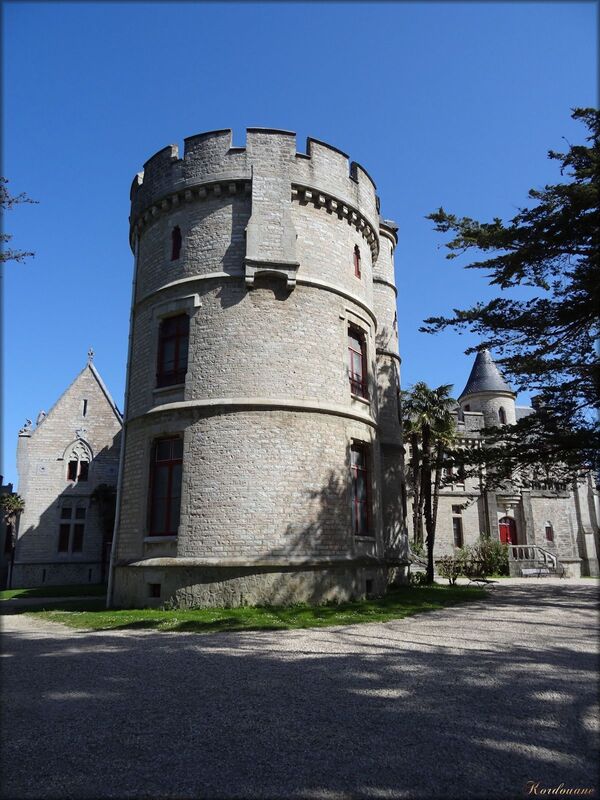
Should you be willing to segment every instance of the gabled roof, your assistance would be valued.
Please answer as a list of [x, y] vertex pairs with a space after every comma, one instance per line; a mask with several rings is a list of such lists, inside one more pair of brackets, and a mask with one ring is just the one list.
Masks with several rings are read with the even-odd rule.
[[123, 423], [123, 417], [109, 392], [101, 377], [91, 361], [89, 361], [86, 365], [62, 393], [47, 413], [43, 420], [30, 432], [33, 436], [38, 429], [50, 416], [70, 389], [88, 369], [91, 373], [105, 397], [121, 427]]
[[89, 361], [87, 366], [90, 370], [96, 379], [107, 400], [119, 422], [123, 425], [123, 417], [109, 392], [100, 375], [91, 361]]
[[477, 353], [475, 361], [466, 385], [461, 394], [460, 399], [467, 395], [475, 394], [481, 392], [498, 392], [515, 394], [506, 381], [505, 381], [490, 354], [488, 350], [482, 350]]

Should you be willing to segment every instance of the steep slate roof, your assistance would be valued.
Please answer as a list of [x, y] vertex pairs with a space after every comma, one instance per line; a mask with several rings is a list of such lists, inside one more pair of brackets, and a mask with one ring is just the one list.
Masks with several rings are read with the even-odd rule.
[[482, 392], [505, 392], [515, 394], [502, 376], [491, 356], [488, 350], [481, 350], [477, 355], [467, 383], [460, 396], [461, 398], [467, 395]]

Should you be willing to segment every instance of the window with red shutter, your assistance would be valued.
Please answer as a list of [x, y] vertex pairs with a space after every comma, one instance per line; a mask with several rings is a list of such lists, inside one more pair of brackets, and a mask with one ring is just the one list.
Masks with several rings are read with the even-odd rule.
[[183, 441], [181, 437], [174, 437], [155, 440], [152, 451], [152, 461], [150, 475], [150, 490], [149, 533], [154, 536], [172, 536], [177, 535], [180, 514]]
[[366, 342], [364, 333], [357, 328], [350, 326], [348, 332], [349, 381], [352, 393], [368, 400], [367, 368], [366, 349]]
[[189, 318], [186, 313], [161, 320], [159, 332], [157, 376], [157, 387], [162, 387], [176, 385], [184, 382], [187, 371], [188, 359], [189, 327]]
[[367, 445], [359, 443], [354, 443], [351, 448], [351, 470], [352, 492], [352, 528], [355, 536], [372, 536], [371, 525], [370, 490], [369, 462]]

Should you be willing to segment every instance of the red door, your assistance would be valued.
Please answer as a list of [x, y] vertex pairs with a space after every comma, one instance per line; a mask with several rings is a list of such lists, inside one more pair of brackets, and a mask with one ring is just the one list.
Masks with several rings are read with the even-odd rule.
[[508, 517], [504, 517], [499, 520], [499, 526], [500, 542], [507, 544], [517, 544], [516, 528], [515, 519]]

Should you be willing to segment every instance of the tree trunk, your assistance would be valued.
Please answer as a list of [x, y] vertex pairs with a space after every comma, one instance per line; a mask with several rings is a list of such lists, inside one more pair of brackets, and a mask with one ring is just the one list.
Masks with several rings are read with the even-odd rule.
[[432, 489], [431, 482], [432, 474], [430, 446], [431, 448], [431, 434], [429, 425], [424, 424], [422, 430], [422, 436], [423, 454], [422, 458], [423, 470], [423, 489], [424, 515], [425, 527], [427, 535], [427, 569], [426, 573], [427, 583], [434, 583], [434, 541], [435, 533], [433, 525], [432, 504]]
[[420, 533], [421, 527], [420, 522], [421, 516], [420, 512], [421, 506], [420, 477], [420, 464], [419, 441], [417, 432], [411, 432], [411, 448], [412, 452], [411, 463], [411, 468], [413, 484], [413, 542], [416, 546], [421, 540]]
[[437, 516], [439, 501], [443, 456], [444, 449], [442, 441], [438, 440], [436, 444], [436, 455], [435, 462], [434, 483], [433, 504], [432, 519], [433, 529], [435, 533], [437, 522]]

